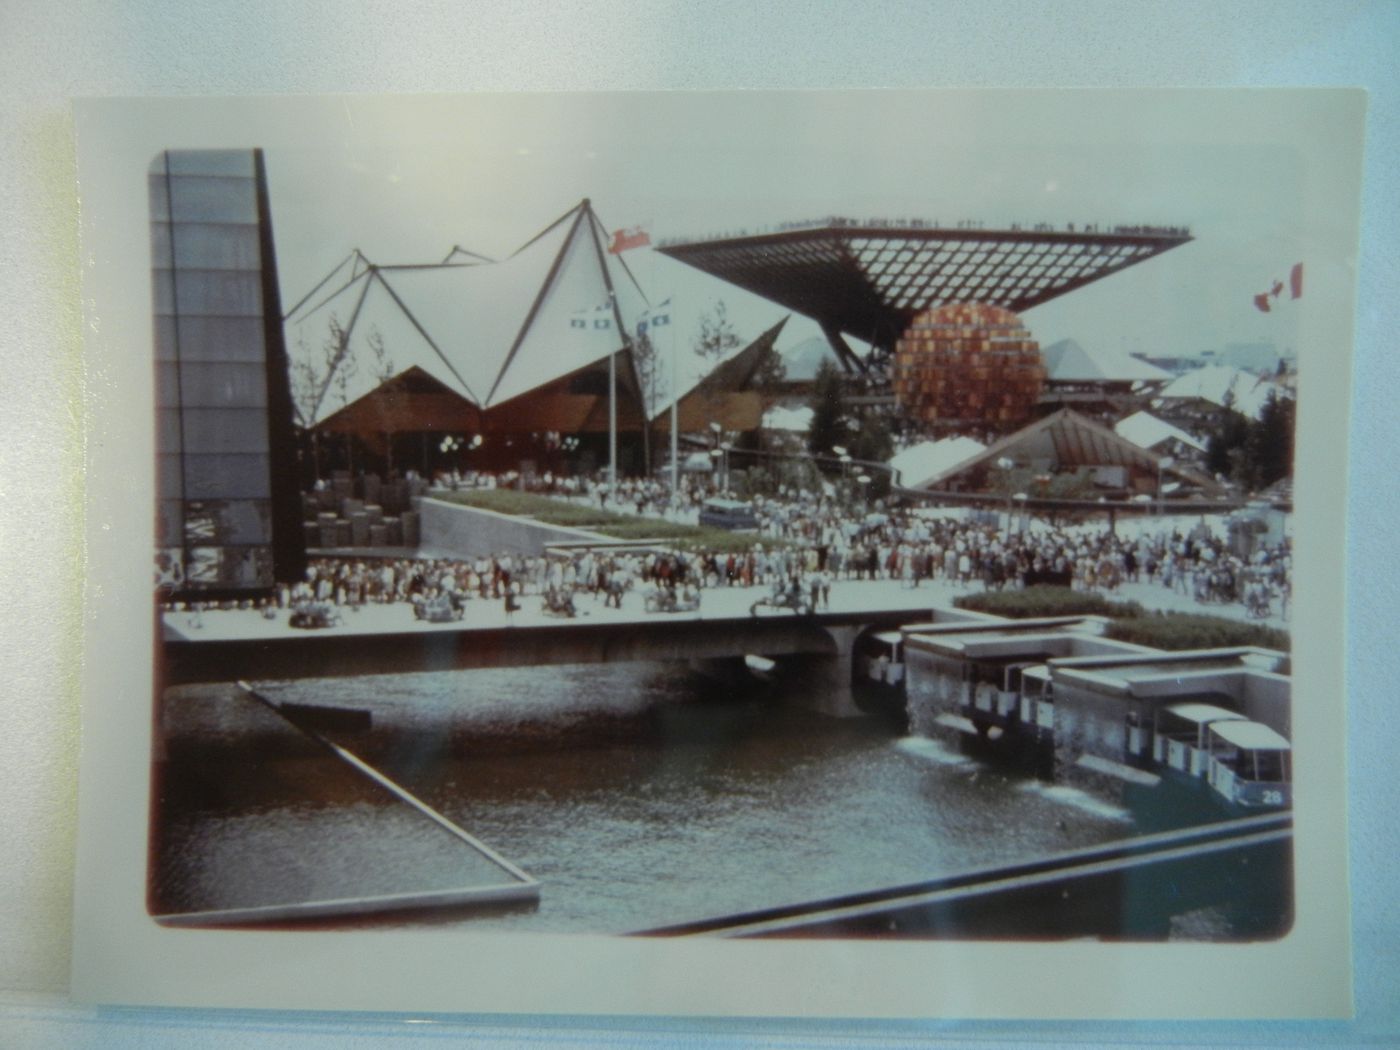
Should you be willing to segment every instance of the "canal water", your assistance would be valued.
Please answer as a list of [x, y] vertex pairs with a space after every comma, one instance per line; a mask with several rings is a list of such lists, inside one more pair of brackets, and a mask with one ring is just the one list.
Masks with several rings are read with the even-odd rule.
[[[372, 728], [327, 730], [326, 735], [371, 763], [542, 882], [538, 907], [390, 920], [397, 923], [448, 922], [483, 930], [620, 933], [906, 883], [1135, 835], [1130, 815], [1091, 796], [982, 764], [876, 717], [835, 719], [804, 711], [766, 685], [720, 686], [680, 665], [626, 664], [258, 683], [272, 701], [361, 708], [372, 712]], [[167, 793], [164, 877], [173, 886], [197, 870], [209, 907], [246, 898], [238, 864], [203, 863], [193, 843], [217, 841], [227, 857], [265, 837], [267, 828], [330, 820], [338, 833], [315, 840], [321, 892], [336, 893], [337, 873], [364, 869], [366, 856], [382, 866], [393, 852], [354, 830], [365, 805], [395, 806], [388, 794], [356, 791], [297, 803], [230, 793], [186, 807], [177, 792]], [[451, 880], [453, 860], [445, 853], [416, 853], [413, 882], [434, 885]], [[266, 750], [248, 758], [267, 766]], [[310, 804], [312, 816], [287, 814]]]

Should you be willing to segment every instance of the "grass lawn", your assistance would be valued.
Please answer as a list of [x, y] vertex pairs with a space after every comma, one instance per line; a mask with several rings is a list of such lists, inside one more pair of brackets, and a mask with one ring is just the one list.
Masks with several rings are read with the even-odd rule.
[[752, 533], [734, 532], [718, 528], [680, 524], [659, 519], [626, 515], [536, 494], [504, 489], [483, 489], [461, 492], [434, 493], [433, 498], [503, 514], [530, 518], [543, 524], [588, 530], [621, 540], [656, 539], [687, 548], [702, 548], [725, 552], [750, 549], [757, 541], [767, 547], [786, 546], [786, 542], [767, 537], [760, 540]]
[[1147, 611], [1135, 602], [1116, 602], [1094, 593], [1053, 586], [1033, 586], [1022, 590], [990, 591], [957, 597], [954, 603], [958, 607], [1014, 618], [1031, 618], [1076, 615], [1101, 615], [1113, 619], [1106, 632], [1108, 637], [1165, 650], [1254, 646], [1283, 651], [1290, 651], [1291, 640], [1288, 632], [1260, 624], [1195, 613]]

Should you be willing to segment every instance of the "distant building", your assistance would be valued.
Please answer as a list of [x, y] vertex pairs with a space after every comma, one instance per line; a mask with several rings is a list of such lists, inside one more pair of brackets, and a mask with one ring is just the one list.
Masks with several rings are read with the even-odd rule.
[[1099, 348], [1087, 349], [1073, 339], [1065, 339], [1041, 349], [1047, 376], [1040, 400], [1041, 411], [1050, 411], [1063, 407], [1072, 407], [1082, 412], [1122, 414], [1145, 402], [1148, 393], [1167, 384], [1173, 378], [1171, 373], [1137, 358]]
[[1238, 369], [1260, 375], [1273, 375], [1278, 371], [1281, 355], [1273, 343], [1268, 341], [1240, 342], [1228, 344], [1219, 356], [1220, 363]]
[[1205, 443], [1187, 432], [1144, 411], [1140, 411], [1119, 421], [1113, 427], [1117, 434], [1150, 451], [1166, 455], [1195, 457], [1206, 452]]
[[1100, 424], [1069, 409], [1063, 409], [931, 473], [919, 486], [927, 489], [966, 492], [991, 492], [1003, 463], [1010, 463], [1012, 470], [1030, 473], [1027, 495], [1034, 497], [1048, 495], [1055, 475], [1078, 474], [1090, 478], [1095, 491], [1107, 496], [1152, 495], [1165, 490], [1177, 495], [1200, 494], [1217, 495], [1223, 490], [1212, 478], [1184, 462], [1174, 461], [1140, 446]]
[[1213, 428], [1223, 412], [1233, 411], [1252, 419], [1258, 419], [1270, 395], [1291, 396], [1287, 386], [1248, 372], [1226, 366], [1216, 365], [1199, 368], [1183, 374], [1161, 389], [1152, 402], [1155, 413], [1185, 429], [1205, 433]]

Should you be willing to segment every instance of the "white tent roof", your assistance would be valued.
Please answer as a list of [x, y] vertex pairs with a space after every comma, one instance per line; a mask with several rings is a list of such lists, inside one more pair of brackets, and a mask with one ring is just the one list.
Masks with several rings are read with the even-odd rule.
[[806, 433], [810, 428], [814, 413], [812, 408], [803, 406], [792, 408], [775, 405], [763, 416], [762, 425], [763, 429]]
[[1205, 451], [1205, 445], [1189, 433], [1144, 411], [1139, 411], [1118, 422], [1114, 427], [1116, 433], [1137, 445], [1150, 450], [1165, 441], [1174, 439], [1199, 451]]
[[1065, 339], [1042, 349], [1041, 353], [1047, 369], [1047, 380], [1054, 382], [1113, 382], [1166, 381], [1171, 378], [1171, 374], [1153, 365], [1125, 354], [1101, 349], [1086, 349], [1073, 339]]
[[1192, 370], [1180, 376], [1161, 391], [1160, 399], [1202, 400], [1224, 407], [1228, 395], [1233, 395], [1233, 408], [1248, 417], [1258, 419], [1270, 391], [1284, 389], [1264, 379], [1243, 371], [1225, 366], [1212, 365]]
[[951, 467], [972, 457], [987, 447], [973, 438], [957, 436], [933, 441], [926, 441], [903, 450], [890, 459], [889, 465], [899, 476], [901, 484], [907, 488], [920, 488], [941, 476]]
[[[313, 415], [316, 423], [375, 388], [391, 371], [396, 376], [414, 365], [480, 407], [491, 407], [604, 358], [625, 344], [617, 320], [629, 331], [646, 306], [642, 292], [615, 257], [599, 252], [606, 234], [589, 209], [577, 207], [501, 263], [469, 262], [377, 267], [356, 263], [338, 288], [332, 279], [323, 298], [311, 297], [286, 320], [290, 354], [322, 361], [332, 316], [348, 333], [347, 352]], [[393, 369], [383, 367], [373, 351], [379, 341]]]
[[[457, 247], [440, 264], [375, 266], [355, 251], [291, 312], [285, 323], [290, 356], [323, 365], [331, 317], [348, 333], [348, 366], [337, 370], [310, 422], [319, 422], [375, 388], [387, 377], [415, 366], [482, 408], [495, 406], [606, 357], [624, 344], [616, 318], [631, 335], [649, 307], [665, 305], [670, 324], [650, 330], [658, 355], [658, 381], [650, 416], [670, 407], [673, 385], [684, 397], [715, 363], [702, 361], [693, 349], [701, 322], [722, 301], [739, 342], [730, 357], [787, 316], [779, 347], [821, 338], [815, 322], [647, 247], [612, 256], [604, 250], [609, 236], [591, 212], [580, 205], [499, 263]], [[381, 343], [393, 367], [387, 370], [375, 359], [372, 342]], [[613, 288], [616, 313], [610, 307], [603, 265]], [[594, 316], [613, 319], [607, 328], [593, 325]], [[581, 329], [572, 323], [582, 317], [591, 322]]]

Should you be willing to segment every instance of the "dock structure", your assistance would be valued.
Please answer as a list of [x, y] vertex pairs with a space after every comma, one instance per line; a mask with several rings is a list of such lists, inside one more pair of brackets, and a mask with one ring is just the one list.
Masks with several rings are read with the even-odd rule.
[[1192, 755], [1172, 760], [1186, 745], [1169, 746], [1164, 724], [1172, 713], [1192, 704], [1216, 714], [1201, 717], [1201, 727], [1225, 717], [1259, 724], [1285, 745], [1291, 730], [1289, 660], [1287, 654], [1252, 646], [1168, 652], [1103, 637], [1104, 620], [1086, 616], [905, 628], [907, 700], [912, 731], [962, 744], [969, 741], [1022, 762], [1044, 777], [1123, 800], [1139, 789], [1156, 788], [1164, 770], [1177, 769], [1199, 778], [1208, 772], [1203, 740], [1191, 744]]

